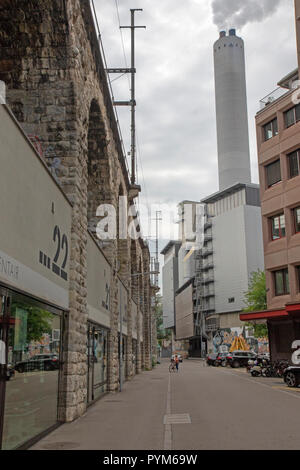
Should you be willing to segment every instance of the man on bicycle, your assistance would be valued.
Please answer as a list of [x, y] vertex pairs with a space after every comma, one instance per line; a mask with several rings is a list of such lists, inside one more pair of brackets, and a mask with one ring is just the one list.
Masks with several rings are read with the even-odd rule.
[[177, 372], [179, 371], [179, 359], [176, 353], [174, 360]]

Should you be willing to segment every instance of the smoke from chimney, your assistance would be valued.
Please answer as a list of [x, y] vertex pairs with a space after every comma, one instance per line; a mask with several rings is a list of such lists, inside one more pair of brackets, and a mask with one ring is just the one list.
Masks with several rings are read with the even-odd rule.
[[220, 30], [224, 28], [228, 29], [229, 27], [233, 26], [240, 29], [248, 23], [253, 22], [260, 22], [274, 13], [277, 9], [282, 0], [212, 0], [213, 20], [216, 25]]

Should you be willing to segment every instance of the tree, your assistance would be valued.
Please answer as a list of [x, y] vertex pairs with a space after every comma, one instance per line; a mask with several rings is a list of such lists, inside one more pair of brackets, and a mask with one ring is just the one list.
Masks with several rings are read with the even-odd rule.
[[21, 309], [27, 313], [26, 324], [26, 337], [28, 345], [32, 341], [40, 342], [44, 334], [51, 334], [51, 327], [53, 316], [51, 313], [41, 308], [34, 306], [29, 306], [28, 304], [18, 301], [19, 302], [14, 302], [13, 307], [17, 313], [17, 309]]
[[[267, 300], [266, 279], [264, 271], [259, 270], [251, 273], [249, 288], [244, 297], [244, 302], [247, 307], [242, 311], [247, 312], [258, 311], [262, 311], [267, 309]], [[254, 328], [254, 335], [256, 338], [260, 337], [267, 336], [268, 332], [267, 325], [265, 324], [256, 324], [253, 322], [248, 322], [246, 326], [250, 326]]]
[[162, 296], [157, 295], [156, 309], [157, 331], [157, 339], [160, 346], [162, 346], [162, 344], [163, 340], [167, 340], [171, 339], [171, 334], [170, 330], [165, 329], [163, 325], [163, 315]]

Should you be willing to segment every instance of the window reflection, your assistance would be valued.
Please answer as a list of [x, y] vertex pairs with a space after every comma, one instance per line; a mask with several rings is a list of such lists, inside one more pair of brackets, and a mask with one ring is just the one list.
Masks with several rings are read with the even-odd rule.
[[8, 351], [8, 367], [13, 373], [7, 382], [6, 389], [4, 420], [4, 427], [2, 449], [13, 449], [47, 429], [57, 422], [57, 407], [59, 372], [61, 324], [61, 317], [49, 311], [47, 307], [21, 295], [13, 294], [9, 323], [7, 347]]

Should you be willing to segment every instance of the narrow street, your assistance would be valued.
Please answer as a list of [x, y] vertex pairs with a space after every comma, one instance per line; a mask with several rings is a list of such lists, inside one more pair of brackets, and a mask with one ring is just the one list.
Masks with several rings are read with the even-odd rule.
[[107, 395], [90, 408], [83, 417], [72, 423], [63, 425], [36, 444], [31, 450], [76, 450], [205, 450], [222, 449], [252, 450], [263, 449], [273, 450], [286, 449], [299, 449], [300, 389], [288, 389], [280, 378], [251, 378], [244, 369], [218, 368], [204, 366], [201, 360], [190, 359], [183, 362], [178, 373], [168, 373], [169, 362], [165, 359], [154, 371], [142, 373], [126, 384], [121, 394]]

